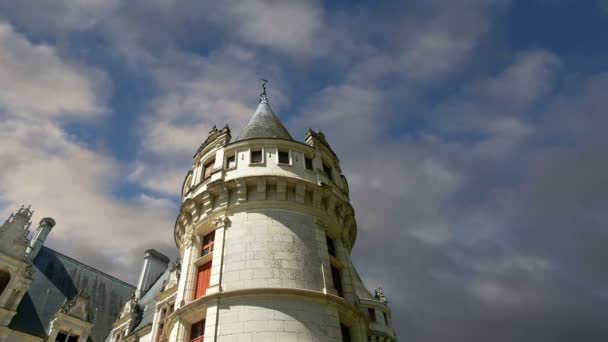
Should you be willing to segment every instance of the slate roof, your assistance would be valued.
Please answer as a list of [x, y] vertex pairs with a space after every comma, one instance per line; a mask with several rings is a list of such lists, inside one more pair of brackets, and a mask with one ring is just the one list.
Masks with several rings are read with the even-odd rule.
[[351, 262], [351, 270], [354, 271], [355, 277], [354, 287], [357, 295], [360, 299], [375, 300], [375, 298], [366, 287], [353, 264]]
[[130, 335], [152, 324], [154, 316], [155, 311], [156, 299], [155, 297], [163, 290], [163, 286], [168, 277], [171, 272], [171, 268], [168, 268], [156, 281], [137, 303], [142, 310], [141, 320], [136, 324], [133, 328], [129, 334]]
[[275, 115], [270, 106], [266, 101], [261, 101], [255, 113], [235, 141], [257, 138], [279, 138], [289, 140], [293, 140], [292, 137], [276, 115]]
[[10, 328], [30, 334], [43, 337], [48, 329], [48, 325], [63, 303], [65, 299], [73, 299], [80, 291], [86, 291], [89, 296], [94, 318], [94, 327], [92, 331], [90, 340], [95, 342], [104, 340], [111, 330], [112, 325], [130, 294], [134, 291], [135, 287], [53, 250], [47, 247], [43, 246], [33, 262], [33, 281], [28, 293], [24, 296], [17, 309], [17, 313], [11, 322]]

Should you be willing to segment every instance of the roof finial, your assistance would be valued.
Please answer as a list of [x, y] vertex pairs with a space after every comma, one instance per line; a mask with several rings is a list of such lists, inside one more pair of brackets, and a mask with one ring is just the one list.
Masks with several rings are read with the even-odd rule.
[[265, 79], [261, 79], [262, 83], [261, 88], [262, 86], [262, 91], [260, 95], [260, 103], [263, 102], [268, 102], [267, 92], [266, 87], [266, 83], [269, 82]]

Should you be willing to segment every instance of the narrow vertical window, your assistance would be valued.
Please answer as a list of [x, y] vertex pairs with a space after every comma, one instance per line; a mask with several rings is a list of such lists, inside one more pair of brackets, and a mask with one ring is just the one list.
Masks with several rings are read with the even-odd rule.
[[191, 329], [189, 342], [200, 342], [204, 340], [205, 320], [203, 320], [196, 323], [192, 324]]
[[332, 175], [332, 171], [330, 167], [327, 164], [323, 163], [323, 170], [326, 176], [331, 180], [333, 180]]
[[204, 165], [203, 180], [210, 178], [213, 172], [214, 164], [215, 164], [215, 160], [212, 160], [210, 161]]
[[335, 266], [331, 264], [331, 271], [334, 287], [340, 297], [344, 297], [342, 285], [341, 274], [340, 270]]
[[4, 271], [0, 271], [0, 295], [2, 295], [2, 294], [8, 285], [9, 282], [11, 277], [9, 272]]
[[157, 342], [159, 342], [163, 340], [164, 338], [163, 332], [165, 323], [165, 319], [167, 314], [167, 312], [166, 308], [163, 308], [160, 313], [159, 319], [159, 323], [157, 335]]
[[202, 253], [203, 256], [213, 252], [214, 246], [215, 231], [212, 231], [212, 232], [204, 236], [203, 240]]
[[279, 151], [278, 154], [278, 162], [281, 164], [290, 164], [289, 152], [287, 151]]
[[384, 311], [383, 314], [384, 320], [386, 325], [389, 325], [389, 323], [387, 315]]
[[210, 280], [212, 260], [203, 265], [198, 268], [197, 281], [197, 285], [195, 291], [195, 300], [202, 296], [206, 295], [206, 290], [209, 286]]
[[263, 157], [262, 150], [252, 150], [251, 153], [251, 163], [262, 163], [263, 161]]
[[67, 334], [62, 332], [58, 332], [58, 333], [55, 339], [55, 342], [66, 342], [67, 340]]
[[375, 309], [371, 308], [368, 308], [368, 312], [369, 316], [371, 322], [375, 322], [377, 321], [376, 318]]
[[309, 170], [313, 170], [313, 160], [311, 158], [305, 157], [305, 168]]
[[350, 330], [349, 327], [341, 323], [340, 326], [341, 331], [342, 339], [343, 342], [351, 342]]
[[336, 251], [333, 239], [326, 235], [326, 241], [329, 255], [336, 257]]

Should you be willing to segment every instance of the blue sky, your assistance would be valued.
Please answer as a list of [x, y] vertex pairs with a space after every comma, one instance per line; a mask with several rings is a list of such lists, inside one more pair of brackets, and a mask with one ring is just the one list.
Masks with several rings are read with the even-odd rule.
[[179, 189], [196, 150], [212, 126], [228, 124], [236, 135], [256, 109], [260, 78], [268, 79], [272, 106], [295, 138], [302, 139], [307, 128], [322, 129], [338, 154], [350, 185], [360, 233], [352, 256], [369, 288], [382, 284], [390, 302], [399, 339], [415, 341], [606, 341], [608, 332], [604, 321], [608, 314], [608, 278], [605, 265], [608, 236], [608, 162], [605, 158], [608, 98], [608, 2], [604, 0], [493, 0], [364, 2], [272, 1], [217, 1], [24, 0], [0, 2], [0, 214], [6, 216], [22, 204], [33, 204], [36, 220], [52, 215], [58, 223], [47, 242], [52, 248], [134, 283], [144, 250], [151, 247], [176, 257], [172, 232], [179, 201]]

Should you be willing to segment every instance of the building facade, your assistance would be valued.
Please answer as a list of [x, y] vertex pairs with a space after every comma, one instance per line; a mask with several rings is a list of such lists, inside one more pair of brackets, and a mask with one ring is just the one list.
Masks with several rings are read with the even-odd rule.
[[42, 219], [31, 240], [27, 238], [33, 212], [28, 208], [22, 207], [0, 226], [0, 342], [47, 341], [75, 342], [90, 341], [102, 341], [106, 339], [121, 308], [133, 292], [135, 287], [44, 246], [44, 241], [55, 225], [55, 221], [51, 218]]
[[[295, 141], [271, 109], [264, 88], [258, 107], [250, 121], [236, 139], [232, 140], [230, 128], [213, 129], [194, 155], [194, 162], [182, 185], [182, 202], [174, 229], [175, 242], [182, 258], [171, 264], [168, 258], [153, 250], [147, 250], [138, 284], [121, 305], [105, 339], [112, 342], [151, 341], [396, 341], [391, 324], [391, 313], [380, 288], [373, 295], [365, 288], [349, 257], [356, 239], [357, 228], [346, 179], [341, 172], [338, 158], [321, 132], [308, 130], [304, 142]], [[47, 330], [52, 342], [51, 330], [63, 331], [51, 325]], [[27, 288], [27, 274], [21, 282]]]

